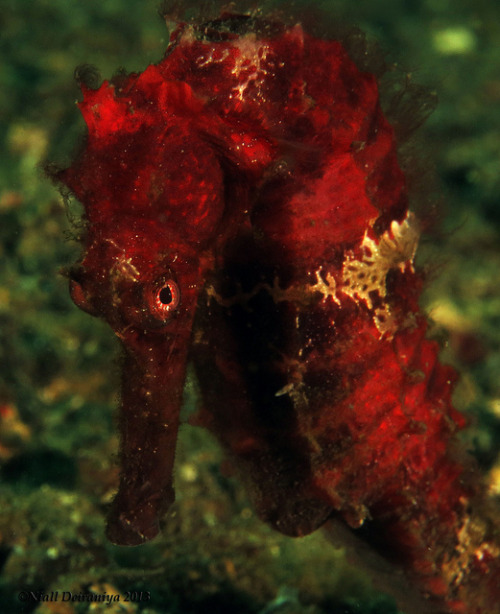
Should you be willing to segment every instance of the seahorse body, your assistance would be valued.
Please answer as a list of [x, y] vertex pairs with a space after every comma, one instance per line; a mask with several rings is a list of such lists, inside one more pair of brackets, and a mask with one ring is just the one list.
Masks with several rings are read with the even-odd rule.
[[438, 345], [426, 339], [426, 321], [417, 304], [422, 282], [413, 262], [419, 234], [418, 223], [409, 211], [406, 182], [398, 162], [395, 133], [381, 111], [376, 77], [357, 68], [340, 42], [317, 39], [295, 26], [226, 13], [211, 23], [178, 26], [163, 60], [139, 74], [118, 77], [95, 90], [85, 89], [81, 109], [88, 127], [88, 144], [73, 165], [58, 176], [84, 203], [87, 222], [84, 257], [72, 275], [72, 296], [80, 307], [107, 320], [122, 340], [125, 353], [122, 405], [122, 476], [108, 523], [108, 536], [117, 543], [138, 544], [157, 534], [161, 517], [173, 499], [171, 477], [180, 404], [188, 357], [196, 364], [204, 408], [200, 418], [217, 436], [239, 467], [260, 516], [285, 534], [302, 535], [319, 528], [329, 517], [340, 518], [405, 568], [410, 578], [445, 611], [490, 613], [499, 599], [498, 532], [472, 470], [456, 449], [453, 433], [465, 423], [450, 402], [455, 373], [438, 362]]

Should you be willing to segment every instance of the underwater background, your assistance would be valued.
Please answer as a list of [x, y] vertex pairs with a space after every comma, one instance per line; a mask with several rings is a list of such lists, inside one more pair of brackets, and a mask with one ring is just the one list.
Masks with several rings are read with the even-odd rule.
[[[110, 329], [72, 305], [61, 269], [73, 263], [81, 252], [75, 238], [79, 212], [76, 204], [68, 208], [41, 168], [47, 160], [66, 167], [85, 128], [75, 103], [81, 94], [72, 76], [76, 65], [94, 64], [105, 78], [121, 67], [136, 72], [161, 59], [169, 37], [165, 23], [157, 16], [158, 0], [0, 0], [0, 335], [0, 613], [70, 614], [91, 612], [168, 614], [205, 612], [253, 614], [396, 614], [393, 599], [377, 591], [368, 577], [347, 562], [342, 550], [333, 548], [320, 531], [306, 538], [290, 539], [271, 530], [256, 517], [239, 482], [225, 471], [219, 447], [203, 429], [182, 426], [176, 466], [176, 502], [167, 514], [163, 536], [146, 545], [130, 549], [113, 546], [104, 537], [104, 514], [117, 486], [117, 431], [113, 422], [120, 380], [117, 344]], [[443, 358], [463, 374], [455, 393], [456, 406], [470, 417], [471, 426], [462, 436], [489, 477], [493, 491], [500, 497], [500, 94], [500, 4], [492, 0], [341, 0], [313, 3], [337, 20], [360, 27], [410, 79], [436, 93], [439, 105], [421, 129], [417, 148], [435, 167], [439, 209], [433, 233], [422, 240], [420, 261], [430, 270], [423, 303], [433, 322], [432, 335], [443, 342]], [[101, 604], [61, 600], [62, 593], [121, 595], [120, 602]], [[59, 591], [58, 601], [37, 602], [29, 593]], [[187, 383], [186, 411], [196, 404], [195, 383]]]

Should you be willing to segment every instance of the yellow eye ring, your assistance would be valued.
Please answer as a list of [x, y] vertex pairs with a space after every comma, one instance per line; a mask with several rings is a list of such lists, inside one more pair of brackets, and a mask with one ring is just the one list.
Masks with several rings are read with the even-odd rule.
[[156, 290], [153, 297], [152, 306], [153, 310], [157, 316], [164, 318], [168, 317], [178, 306], [180, 302], [180, 291], [176, 282], [172, 280], [167, 280]]

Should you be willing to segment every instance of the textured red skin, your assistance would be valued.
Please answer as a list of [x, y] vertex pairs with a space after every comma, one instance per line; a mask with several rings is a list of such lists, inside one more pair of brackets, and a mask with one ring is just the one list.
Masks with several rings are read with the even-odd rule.
[[[398, 164], [394, 132], [381, 112], [376, 78], [357, 69], [339, 42], [318, 40], [295, 28], [227, 16], [208, 27], [178, 27], [163, 62], [92, 90], [83, 87], [84, 99], [79, 106], [89, 129], [86, 147], [72, 166], [57, 175], [84, 204], [87, 223], [84, 258], [72, 274], [72, 298], [81, 308], [108, 321], [125, 349], [121, 415], [121, 482], [108, 521], [108, 535], [115, 543], [133, 545], [156, 536], [162, 515], [173, 500], [172, 473], [181, 399], [189, 354], [195, 362], [204, 404], [199, 420], [214, 432], [238, 466], [261, 518], [288, 535], [302, 535], [317, 529], [332, 515], [340, 518], [407, 571], [409, 578], [444, 612], [492, 613], [499, 601], [498, 530], [470, 464], [455, 448], [454, 433], [465, 424], [450, 402], [455, 373], [438, 362], [438, 346], [425, 338], [426, 322], [417, 305], [422, 281], [412, 266], [412, 235], [407, 226], [408, 200], [404, 176]], [[166, 280], [179, 286], [180, 304], [163, 318], [151, 308]], [[383, 274], [371, 294], [364, 293], [361, 276], [367, 275], [378, 266]]]

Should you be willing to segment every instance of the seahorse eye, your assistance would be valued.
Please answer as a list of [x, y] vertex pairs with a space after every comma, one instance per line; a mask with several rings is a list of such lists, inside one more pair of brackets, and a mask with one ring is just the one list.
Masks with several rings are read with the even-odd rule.
[[84, 288], [83, 281], [83, 276], [81, 272], [81, 268], [74, 267], [67, 272], [68, 277], [70, 278], [69, 285], [70, 296], [73, 301], [80, 309], [93, 316], [97, 316], [98, 315], [97, 311], [90, 301], [87, 293]]
[[170, 279], [163, 282], [162, 284], [158, 286], [154, 294], [154, 298], [152, 306], [153, 310], [157, 316], [163, 319], [167, 318], [178, 307], [180, 300], [180, 291], [176, 282]]
[[158, 298], [162, 305], [169, 306], [172, 304], [173, 300], [172, 288], [171, 284], [169, 284], [161, 289], [158, 294]]

